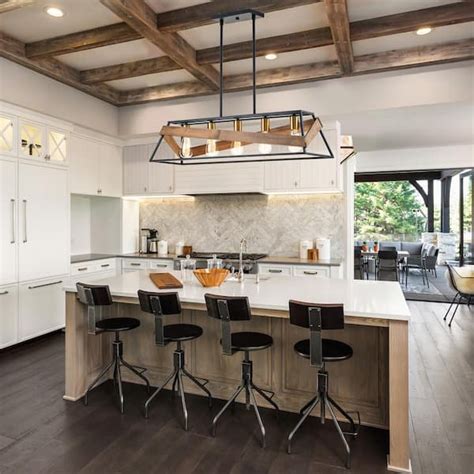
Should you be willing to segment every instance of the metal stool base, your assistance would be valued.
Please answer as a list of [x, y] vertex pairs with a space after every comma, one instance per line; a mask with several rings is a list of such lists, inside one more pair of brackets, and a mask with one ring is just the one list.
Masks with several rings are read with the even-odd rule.
[[119, 337], [118, 331], [115, 334], [115, 339], [112, 344], [113, 346], [113, 356], [112, 360], [100, 373], [88, 388], [84, 396], [84, 404], [88, 406], [88, 394], [96, 385], [101, 378], [113, 367], [113, 377], [114, 387], [117, 387], [117, 392], [119, 397], [120, 407], [120, 412], [124, 414], [124, 402], [121, 373], [121, 367], [125, 367], [128, 369], [144, 381], [148, 392], [150, 391], [150, 385], [148, 379], [143, 374], [147, 369], [142, 367], [134, 366], [130, 364], [123, 359], [123, 344]]
[[173, 379], [172, 392], [174, 396], [176, 388], [177, 388], [181, 401], [184, 419], [184, 430], [188, 431], [188, 413], [185, 400], [183, 377], [187, 377], [192, 382], [206, 394], [209, 400], [209, 407], [212, 408], [212, 395], [205, 385], [210, 381], [206, 379], [197, 378], [187, 371], [185, 367], [185, 354], [181, 347], [181, 343], [178, 341], [176, 349], [173, 354], [174, 362], [174, 370], [166, 379], [164, 383], [155, 390], [145, 403], [144, 408], [144, 414], [147, 419], [149, 415], [149, 407], [152, 401], [165, 386]]
[[254, 391], [257, 393], [268, 402], [277, 410], [277, 415], [279, 412], [279, 407], [272, 399], [275, 393], [270, 391], [261, 389], [253, 383], [253, 365], [248, 353], [246, 350], [245, 354], [245, 358], [242, 362], [242, 381], [233, 394], [223, 407], [214, 418], [212, 424], [212, 436], [216, 436], [216, 429], [218, 420], [227, 409], [234, 404], [235, 400], [242, 391], [245, 390], [246, 400], [246, 407], [248, 411], [252, 405], [260, 428], [262, 438], [262, 446], [264, 449], [266, 445], [265, 434], [265, 428], [262, 421], [256, 400]]
[[[326, 408], [328, 408], [337, 431], [343, 443], [346, 453], [346, 468], [350, 469], [351, 463], [351, 457], [350, 448], [344, 435], [352, 436], [354, 438], [358, 435], [360, 427], [360, 417], [359, 412], [355, 412], [358, 419], [357, 425], [354, 421], [353, 418], [328, 395], [328, 374], [323, 367], [318, 373], [318, 394], [305, 405], [299, 412], [302, 416], [288, 437], [287, 453], [291, 455], [291, 444], [294, 436], [304, 422], [319, 403], [320, 405], [320, 415], [321, 423], [325, 424], [325, 418]], [[336, 409], [343, 417], [347, 419], [351, 426], [351, 430], [347, 432], [343, 432], [335, 415]]]

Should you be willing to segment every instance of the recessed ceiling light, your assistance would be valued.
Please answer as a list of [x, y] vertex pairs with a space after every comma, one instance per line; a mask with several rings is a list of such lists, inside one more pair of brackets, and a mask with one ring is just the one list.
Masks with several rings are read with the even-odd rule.
[[64, 11], [61, 9], [57, 7], [46, 7], [44, 11], [49, 15], [56, 18], [59, 18], [64, 16]]
[[432, 32], [432, 28], [430, 27], [421, 27], [423, 28], [419, 28], [416, 32], [416, 34], [422, 36], [428, 34]]
[[278, 55], [274, 53], [270, 53], [265, 55], [265, 59], [270, 60], [270, 61], [273, 60], [277, 59]]

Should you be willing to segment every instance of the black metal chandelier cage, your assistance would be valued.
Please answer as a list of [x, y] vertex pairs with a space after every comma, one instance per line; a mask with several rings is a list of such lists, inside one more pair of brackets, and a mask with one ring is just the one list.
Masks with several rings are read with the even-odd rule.
[[[179, 165], [189, 165], [227, 163], [235, 163], [319, 159], [332, 159], [334, 155], [322, 130], [323, 126], [319, 118], [314, 113], [303, 110], [295, 110], [260, 113], [256, 112], [256, 19], [263, 17], [263, 13], [252, 10], [245, 10], [219, 17], [220, 31], [220, 69], [219, 116], [181, 120], [171, 120], [161, 129], [159, 139], [150, 159], [151, 162]], [[253, 113], [223, 116], [224, 75], [223, 68], [224, 24], [251, 20], [252, 24], [253, 68], [252, 72], [253, 80], [252, 92], [253, 100]]]

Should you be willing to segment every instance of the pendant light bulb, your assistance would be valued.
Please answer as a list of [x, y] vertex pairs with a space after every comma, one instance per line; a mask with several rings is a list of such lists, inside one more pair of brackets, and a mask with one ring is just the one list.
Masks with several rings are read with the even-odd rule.
[[190, 158], [194, 155], [192, 155], [191, 146], [191, 139], [188, 137], [182, 137], [181, 142], [181, 153], [180, 153], [182, 158]]
[[[299, 117], [296, 115], [292, 115], [290, 118], [290, 135], [293, 136], [301, 136], [300, 123]], [[302, 147], [294, 146], [288, 146], [288, 148], [289, 152], [294, 153], [299, 153], [303, 152]]]
[[[218, 154], [216, 143], [216, 140], [210, 139], [208, 139], [206, 145], [206, 154], [209, 156], [217, 156]], [[216, 128], [215, 123], [213, 122], [209, 122], [208, 125], [208, 130], [215, 130]]]
[[[270, 123], [269, 118], [265, 117], [261, 119], [261, 133], [268, 133], [270, 129]], [[258, 149], [261, 154], [267, 154], [271, 153], [272, 149], [272, 145], [270, 144], [269, 144], [262, 143], [258, 145]]]
[[[234, 141], [232, 145], [231, 152], [231, 154], [235, 156], [242, 155], [243, 153], [243, 147], [241, 142], [239, 141]], [[234, 122], [234, 131], [237, 132], [241, 132], [242, 130], [242, 123], [240, 119], [236, 119]]]

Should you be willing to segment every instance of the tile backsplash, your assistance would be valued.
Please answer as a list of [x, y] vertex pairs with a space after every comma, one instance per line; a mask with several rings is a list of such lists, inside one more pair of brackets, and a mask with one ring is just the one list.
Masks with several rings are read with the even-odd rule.
[[331, 258], [342, 258], [344, 246], [344, 196], [339, 194], [307, 195], [241, 195], [210, 195], [179, 199], [164, 199], [146, 200], [140, 203], [140, 226], [158, 228], [160, 238], [168, 241], [170, 252], [174, 251], [174, 244], [181, 240], [197, 251], [238, 251], [240, 238], [245, 237], [248, 242], [248, 251], [266, 253], [277, 256], [299, 256], [299, 240], [322, 237], [331, 238]]

